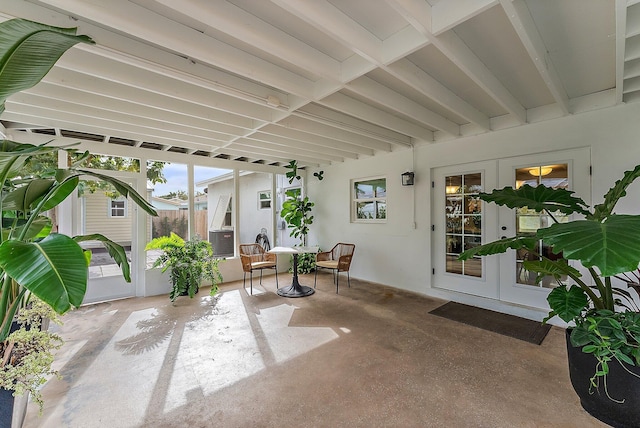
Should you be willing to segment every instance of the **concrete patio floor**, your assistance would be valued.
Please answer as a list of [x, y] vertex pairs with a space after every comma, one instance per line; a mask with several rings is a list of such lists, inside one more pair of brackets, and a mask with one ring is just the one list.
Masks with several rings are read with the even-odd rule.
[[[445, 302], [357, 280], [341, 282], [340, 294], [336, 294], [330, 273], [320, 273], [315, 295], [294, 299], [277, 296], [274, 276], [265, 276], [262, 289], [254, 278], [254, 296], [247, 295], [240, 282], [226, 283], [213, 299], [204, 288], [194, 300], [182, 296], [172, 306], [167, 297], [137, 298], [87, 306], [66, 315], [59, 332], [67, 342], [55, 361], [63, 379], [49, 381], [44, 387], [45, 415], [37, 417], [37, 408], [31, 403], [24, 427], [492, 427], [605, 427], [582, 410], [569, 382], [563, 331], [555, 326], [539, 346], [451, 321], [427, 313]], [[300, 283], [313, 286], [313, 275], [300, 275]], [[280, 286], [290, 284], [290, 275], [280, 274]]]

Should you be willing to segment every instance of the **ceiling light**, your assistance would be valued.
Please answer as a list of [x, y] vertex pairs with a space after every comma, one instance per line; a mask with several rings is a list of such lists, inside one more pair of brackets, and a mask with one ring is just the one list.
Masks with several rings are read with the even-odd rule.
[[540, 167], [532, 168], [528, 171], [531, 175], [536, 176], [545, 176], [549, 174], [554, 170], [551, 166], [542, 166]]

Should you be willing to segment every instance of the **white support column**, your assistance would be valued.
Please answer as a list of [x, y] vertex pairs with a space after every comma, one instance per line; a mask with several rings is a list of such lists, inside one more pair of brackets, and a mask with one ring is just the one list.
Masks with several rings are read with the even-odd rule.
[[[190, 240], [195, 234], [195, 217], [194, 208], [195, 206], [194, 201], [195, 197], [194, 174], [194, 165], [190, 161], [187, 165], [188, 191], [188, 236]], [[207, 237], [200, 237], [204, 239]]]

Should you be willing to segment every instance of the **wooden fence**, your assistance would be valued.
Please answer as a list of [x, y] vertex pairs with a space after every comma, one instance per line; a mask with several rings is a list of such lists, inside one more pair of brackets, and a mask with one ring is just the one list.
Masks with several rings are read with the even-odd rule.
[[[158, 216], [152, 218], [152, 237], [167, 236], [172, 232], [176, 233], [184, 239], [188, 240], [188, 210], [157, 210]], [[195, 232], [201, 239], [208, 240], [208, 222], [207, 210], [194, 210]]]

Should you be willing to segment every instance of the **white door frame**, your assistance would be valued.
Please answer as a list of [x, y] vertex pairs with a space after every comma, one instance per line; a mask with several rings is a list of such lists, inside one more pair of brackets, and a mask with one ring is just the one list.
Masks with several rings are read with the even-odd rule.
[[[479, 278], [447, 273], [445, 266], [445, 224], [444, 220], [445, 200], [445, 185], [444, 180], [445, 176], [482, 172], [483, 192], [490, 192], [495, 188], [514, 185], [516, 168], [534, 164], [568, 163], [569, 187], [590, 206], [591, 184], [590, 170], [591, 160], [590, 147], [563, 150], [435, 168], [432, 172], [433, 181], [432, 196], [432, 217], [434, 226], [432, 236], [433, 287], [490, 299], [501, 302], [539, 309], [548, 309], [546, 298], [551, 289], [516, 284], [515, 251], [510, 249], [505, 255], [483, 257], [483, 277]], [[482, 242], [487, 243], [505, 236], [515, 236], [515, 215], [513, 210], [492, 204], [483, 204]]]

